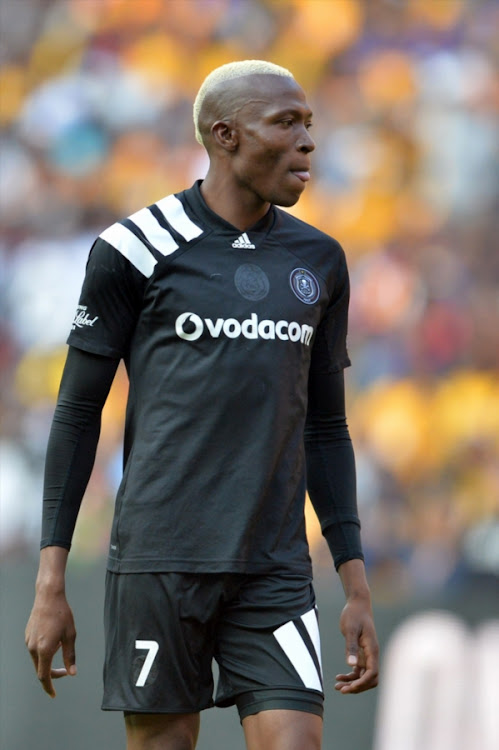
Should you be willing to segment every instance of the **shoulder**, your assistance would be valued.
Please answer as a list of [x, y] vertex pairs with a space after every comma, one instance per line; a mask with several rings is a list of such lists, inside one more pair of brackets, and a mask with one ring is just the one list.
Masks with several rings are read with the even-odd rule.
[[188, 191], [175, 194], [171, 194], [117, 222], [106, 229], [99, 236], [99, 240], [103, 241], [113, 248], [139, 271], [144, 277], [149, 278], [153, 275], [157, 263], [170, 256], [205, 233], [206, 229], [187, 212], [184, 196]]
[[[156, 248], [164, 255], [169, 254], [172, 250], [177, 248], [179, 243], [188, 242], [199, 237], [205, 231], [203, 226], [190, 212], [185, 198], [192, 189], [170, 194], [118, 221], [99, 235], [105, 239], [116, 233], [123, 235], [130, 239], [130, 234]], [[128, 233], [123, 233], [122, 227], [126, 229]]]

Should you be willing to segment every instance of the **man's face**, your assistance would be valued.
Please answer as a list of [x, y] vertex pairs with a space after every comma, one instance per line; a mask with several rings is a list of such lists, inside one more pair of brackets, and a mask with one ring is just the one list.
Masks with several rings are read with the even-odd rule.
[[258, 75], [247, 78], [248, 94], [246, 102], [238, 111], [235, 120], [238, 138], [238, 146], [232, 162], [235, 177], [239, 184], [262, 201], [282, 206], [292, 206], [297, 202], [310, 176], [310, 153], [315, 149], [315, 144], [309, 133], [312, 115], [302, 89], [292, 78], [270, 75]]

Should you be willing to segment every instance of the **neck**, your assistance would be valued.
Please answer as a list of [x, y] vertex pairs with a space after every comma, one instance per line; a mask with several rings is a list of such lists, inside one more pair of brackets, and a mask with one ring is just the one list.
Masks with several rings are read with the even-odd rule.
[[232, 175], [226, 171], [216, 170], [211, 166], [208, 173], [201, 185], [201, 192], [206, 203], [210, 209], [223, 219], [241, 231], [245, 231], [258, 222], [268, 211], [271, 203], [263, 201], [249, 190], [236, 183]]

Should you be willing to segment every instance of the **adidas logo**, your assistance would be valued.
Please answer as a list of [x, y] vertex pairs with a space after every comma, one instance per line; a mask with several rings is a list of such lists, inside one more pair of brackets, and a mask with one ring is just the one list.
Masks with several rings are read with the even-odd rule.
[[232, 247], [238, 249], [255, 249], [255, 245], [251, 243], [247, 233], [243, 233], [232, 243]]

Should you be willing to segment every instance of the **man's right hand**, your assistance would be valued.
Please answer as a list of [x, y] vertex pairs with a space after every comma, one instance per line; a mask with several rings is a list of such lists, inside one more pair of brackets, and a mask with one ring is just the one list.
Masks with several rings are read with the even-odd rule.
[[[72, 611], [67, 601], [64, 586], [64, 572], [67, 556], [67, 550], [56, 547], [48, 547], [42, 551], [37, 581], [35, 602], [25, 632], [25, 641], [33, 661], [36, 672], [44, 690], [52, 697], [56, 695], [52, 680], [69, 675], [76, 676], [75, 653], [75, 645], [76, 633]], [[53, 657], [61, 647], [64, 666], [63, 668], [52, 668]]]
[[[36, 672], [44, 690], [53, 698], [56, 694], [52, 680], [67, 676], [76, 674], [75, 655], [75, 643], [76, 633], [72, 611], [67, 602], [64, 592], [57, 593], [39, 592], [36, 597], [33, 608], [26, 628], [25, 641], [33, 661]], [[52, 663], [55, 653], [62, 647], [62, 653], [64, 668], [53, 668]]]

